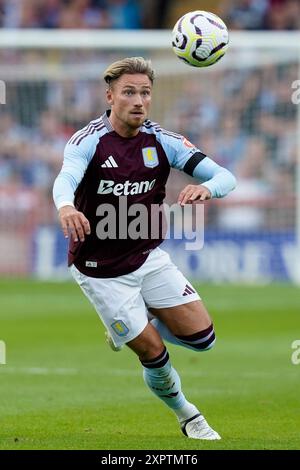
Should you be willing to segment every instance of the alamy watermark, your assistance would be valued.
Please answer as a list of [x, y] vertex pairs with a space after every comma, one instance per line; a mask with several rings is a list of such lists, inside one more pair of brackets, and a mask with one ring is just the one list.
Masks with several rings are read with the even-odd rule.
[[291, 348], [295, 350], [292, 354], [291, 357], [291, 361], [293, 365], [299, 365], [300, 363], [300, 340], [294, 340], [291, 345]]
[[0, 366], [2, 363], [2, 365], [6, 364], [6, 345], [4, 341], [2, 340], [0, 340]]
[[293, 104], [298, 105], [300, 104], [300, 79], [296, 80], [292, 83], [292, 89], [296, 89], [295, 90], [292, 94], [291, 99]]
[[2, 80], [0, 80], [0, 104], [6, 104], [6, 85], [4, 81]]
[[114, 240], [127, 239], [135, 240], [142, 239], [169, 239], [169, 238], [186, 240], [185, 245], [186, 250], [199, 250], [203, 248], [204, 242], [204, 208], [203, 204], [188, 204], [182, 207], [178, 204], [169, 205], [165, 203], [161, 204], [151, 204], [150, 207], [144, 204], [138, 203], [128, 205], [127, 196], [119, 196], [118, 201], [118, 206], [107, 203], [100, 204], [97, 209], [96, 215], [101, 218], [96, 226], [96, 231], [97, 237], [101, 240], [110, 239]]

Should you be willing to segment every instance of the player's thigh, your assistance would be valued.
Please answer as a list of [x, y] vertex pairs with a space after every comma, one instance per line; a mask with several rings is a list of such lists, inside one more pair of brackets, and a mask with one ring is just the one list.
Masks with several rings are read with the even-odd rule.
[[210, 326], [212, 322], [210, 317], [202, 301], [200, 299], [192, 302], [166, 308], [149, 308], [151, 313], [162, 321], [174, 335], [183, 336], [188, 336], [204, 330]]
[[211, 324], [211, 320], [205, 307], [196, 290], [172, 261], [167, 253], [158, 248], [151, 261], [151, 270], [144, 275], [141, 292], [149, 311], [165, 323], [173, 334], [184, 335], [190, 335], [205, 329]]

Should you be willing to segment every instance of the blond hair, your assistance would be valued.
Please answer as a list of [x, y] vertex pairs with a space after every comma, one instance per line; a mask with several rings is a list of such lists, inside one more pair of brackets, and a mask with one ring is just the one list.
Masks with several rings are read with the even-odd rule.
[[129, 58], [125, 58], [121, 60], [115, 62], [110, 65], [104, 72], [104, 79], [106, 83], [110, 86], [113, 81], [118, 79], [124, 74], [143, 74], [147, 75], [153, 85], [153, 83], [155, 76], [154, 71], [150, 60], [146, 60], [142, 57], [131, 57]]

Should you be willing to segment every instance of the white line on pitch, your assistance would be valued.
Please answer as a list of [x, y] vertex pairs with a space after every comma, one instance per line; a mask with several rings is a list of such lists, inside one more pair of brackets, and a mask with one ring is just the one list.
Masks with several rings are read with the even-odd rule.
[[17, 374], [40, 375], [74, 375], [78, 373], [79, 372], [77, 369], [73, 368], [54, 368], [32, 367], [15, 367], [5, 366], [0, 368], [0, 373]]

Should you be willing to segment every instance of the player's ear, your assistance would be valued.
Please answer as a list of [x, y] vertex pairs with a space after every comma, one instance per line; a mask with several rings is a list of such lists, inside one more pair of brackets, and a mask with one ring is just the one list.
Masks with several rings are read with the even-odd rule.
[[113, 105], [113, 94], [112, 89], [110, 86], [106, 91], [106, 95], [107, 101], [109, 105]]

